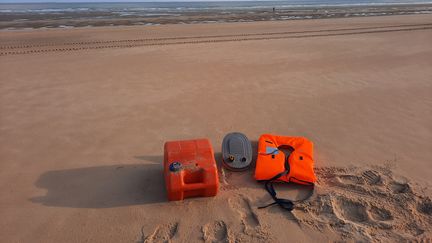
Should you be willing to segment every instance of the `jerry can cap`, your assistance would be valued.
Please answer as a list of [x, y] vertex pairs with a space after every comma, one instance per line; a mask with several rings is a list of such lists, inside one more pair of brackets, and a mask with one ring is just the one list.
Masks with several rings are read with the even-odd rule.
[[176, 172], [182, 169], [182, 164], [179, 162], [178, 161], [171, 163], [169, 166], [169, 170], [172, 172]]

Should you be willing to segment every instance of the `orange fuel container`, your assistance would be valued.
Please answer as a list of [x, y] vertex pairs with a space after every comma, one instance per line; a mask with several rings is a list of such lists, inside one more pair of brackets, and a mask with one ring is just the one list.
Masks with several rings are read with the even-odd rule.
[[183, 200], [184, 198], [195, 197], [207, 197], [214, 196], [218, 193], [219, 183], [218, 174], [213, 149], [208, 139], [195, 139], [197, 140], [174, 141], [166, 142], [164, 148], [164, 172], [167, 192], [169, 201], [178, 200]]

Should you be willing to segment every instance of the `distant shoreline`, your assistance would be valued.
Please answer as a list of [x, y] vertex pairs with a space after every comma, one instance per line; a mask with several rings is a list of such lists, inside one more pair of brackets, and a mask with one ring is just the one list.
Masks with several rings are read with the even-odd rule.
[[0, 30], [36, 29], [59, 28], [91, 27], [108, 26], [129, 26], [152, 25], [177, 24], [214, 23], [246, 22], [265, 21], [274, 21], [308, 19], [316, 19], [358, 17], [402, 15], [423, 14], [432, 14], [432, 4], [395, 4], [393, 5], [370, 5], [348, 6], [318, 6], [278, 8], [236, 9], [189, 10], [187, 11], [179, 10], [161, 11], [159, 10], [142, 12], [130, 12], [124, 13], [116, 11], [48, 11], [43, 13], [39, 12], [8, 12], [3, 10], [0, 16]]

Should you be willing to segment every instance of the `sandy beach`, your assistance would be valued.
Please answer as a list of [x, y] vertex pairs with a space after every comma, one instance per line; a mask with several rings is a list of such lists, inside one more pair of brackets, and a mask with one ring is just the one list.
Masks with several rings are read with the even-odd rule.
[[[432, 235], [432, 14], [237, 23], [112, 27], [0, 31], [0, 228], [1, 242], [331, 242], [337, 241], [390, 242], [431, 242]], [[269, 194], [253, 178], [253, 168], [245, 172], [230, 172], [220, 167], [221, 192], [214, 198], [200, 198], [168, 203], [162, 171], [164, 141], [207, 137], [213, 144], [216, 160], [220, 163], [221, 142], [225, 134], [234, 131], [245, 133], [254, 143], [264, 133], [306, 137], [315, 143], [315, 163], [318, 180], [313, 196], [289, 213], [276, 206], [265, 209], [256, 208], [271, 201]], [[294, 199], [309, 193], [299, 186], [279, 185], [280, 195]]]

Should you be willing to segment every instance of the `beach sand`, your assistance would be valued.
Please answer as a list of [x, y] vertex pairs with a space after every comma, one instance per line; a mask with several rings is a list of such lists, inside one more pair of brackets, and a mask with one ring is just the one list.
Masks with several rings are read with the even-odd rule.
[[[38, 30], [2, 31], [0, 35], [0, 242], [295, 242], [338, 241], [430, 241], [432, 237], [432, 73], [432, 14], [399, 16], [245, 23], [114, 27]], [[245, 172], [232, 172], [219, 168], [221, 187], [217, 197], [189, 199], [179, 202], [168, 202], [162, 173], [163, 145], [165, 141], [206, 137], [211, 140], [219, 163], [221, 143], [225, 134], [235, 131], [244, 132], [254, 143], [264, 133], [306, 137], [314, 142], [318, 181], [313, 196], [305, 202], [299, 203], [291, 213], [274, 206], [263, 210], [257, 207], [271, 202], [269, 195], [253, 178], [253, 168]], [[301, 198], [309, 192], [303, 186], [279, 185], [280, 197]]]

